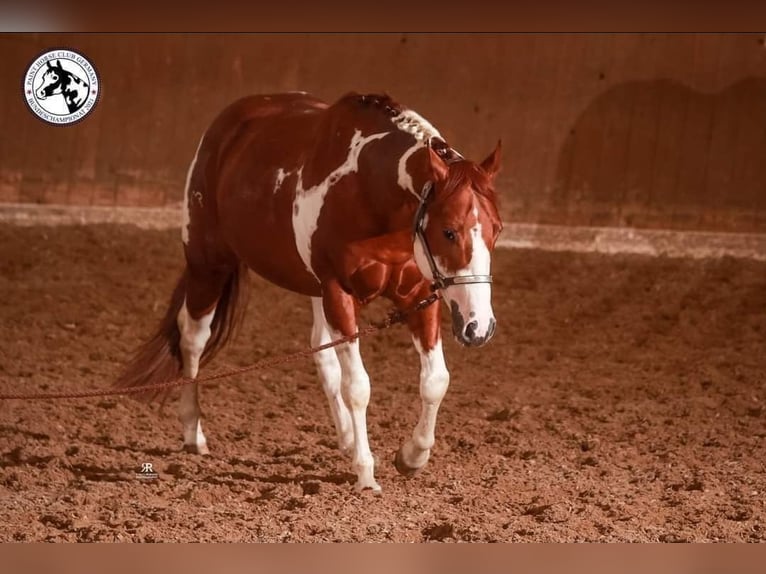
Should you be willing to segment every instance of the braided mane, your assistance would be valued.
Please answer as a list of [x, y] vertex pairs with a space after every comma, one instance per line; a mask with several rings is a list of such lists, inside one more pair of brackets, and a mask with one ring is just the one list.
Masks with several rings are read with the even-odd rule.
[[463, 159], [462, 155], [450, 147], [435, 127], [423, 117], [413, 110], [408, 109], [393, 100], [389, 95], [385, 94], [351, 94], [347, 97], [353, 98], [361, 106], [371, 106], [380, 110], [390, 117], [391, 121], [399, 130], [413, 135], [417, 141], [422, 141], [433, 149], [447, 164]]

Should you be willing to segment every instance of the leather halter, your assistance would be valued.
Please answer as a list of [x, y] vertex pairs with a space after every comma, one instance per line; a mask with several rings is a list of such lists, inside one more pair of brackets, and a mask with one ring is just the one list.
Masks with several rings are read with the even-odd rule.
[[426, 183], [420, 196], [420, 202], [415, 216], [414, 225], [414, 234], [420, 241], [433, 277], [433, 283], [431, 287], [433, 291], [441, 290], [454, 285], [482, 283], [492, 283], [492, 275], [472, 275], [446, 276], [440, 272], [438, 268], [425, 236], [423, 225], [427, 207], [427, 202], [434, 187], [434, 183], [430, 181]]

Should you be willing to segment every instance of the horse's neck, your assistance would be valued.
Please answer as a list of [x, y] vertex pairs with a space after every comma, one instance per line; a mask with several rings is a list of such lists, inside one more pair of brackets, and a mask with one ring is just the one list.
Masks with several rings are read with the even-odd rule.
[[429, 179], [427, 145], [425, 141], [404, 138], [402, 143], [395, 146], [394, 152], [381, 159], [380, 165], [385, 166], [385, 178], [374, 177], [374, 194], [373, 202], [375, 210], [379, 216], [385, 218], [389, 230], [397, 230], [411, 227], [425, 186]]
[[[357, 192], [365, 197], [360, 203], [371, 209], [373, 217], [389, 231], [410, 227], [419, 203], [419, 198], [430, 174], [429, 157], [427, 150], [429, 134], [423, 133], [397, 116], [393, 120], [388, 116], [381, 114], [364, 117], [364, 121], [354, 122], [347, 128], [351, 142], [344, 137], [337, 137], [338, 123], [348, 125], [348, 118], [337, 118], [336, 113], [349, 113], [345, 108], [331, 108], [325, 117], [325, 124], [319, 128], [328, 134], [329, 145], [321, 147], [313, 156], [323, 167], [311, 174], [308, 180], [312, 185], [319, 181], [328, 181], [326, 166], [352, 165], [360, 178]], [[427, 122], [421, 119], [423, 126]]]

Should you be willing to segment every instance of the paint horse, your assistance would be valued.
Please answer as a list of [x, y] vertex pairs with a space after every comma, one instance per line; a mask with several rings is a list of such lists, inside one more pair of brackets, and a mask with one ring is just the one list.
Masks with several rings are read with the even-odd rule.
[[59, 60], [54, 67], [50, 60], [46, 62], [47, 66], [42, 78], [42, 84], [37, 88], [36, 93], [38, 99], [42, 100], [55, 95], [62, 95], [70, 113], [74, 113], [81, 108], [87, 99], [89, 88], [88, 82], [80, 78], [73, 73], [64, 69]]
[[[303, 93], [245, 97], [227, 107], [213, 122], [201, 140], [187, 177], [182, 238], [187, 263], [157, 334], [140, 349], [117, 385], [132, 386], [169, 380], [181, 373], [190, 379], [225, 344], [241, 314], [241, 282], [248, 268], [279, 286], [312, 298], [313, 312], [312, 346], [357, 333], [359, 307], [380, 296], [390, 299], [399, 310], [409, 310], [438, 288], [450, 311], [454, 336], [465, 346], [479, 346], [489, 341], [496, 329], [491, 300], [490, 256], [501, 228], [492, 181], [499, 168], [500, 144], [480, 165], [467, 160], [450, 147], [427, 120], [386, 96], [350, 94], [331, 105]], [[357, 490], [378, 490], [366, 427], [366, 410], [370, 395], [370, 381], [361, 358], [358, 340], [316, 353], [315, 364], [330, 406], [340, 449], [351, 455]], [[448, 387], [449, 377], [442, 350], [438, 303], [408, 315], [407, 323], [421, 361], [420, 386], [422, 409], [412, 436], [403, 443], [395, 458], [396, 469], [408, 476], [427, 464], [434, 439], [437, 411]], [[197, 383], [182, 387], [179, 411], [186, 450], [207, 455], [208, 449], [201, 425]]]

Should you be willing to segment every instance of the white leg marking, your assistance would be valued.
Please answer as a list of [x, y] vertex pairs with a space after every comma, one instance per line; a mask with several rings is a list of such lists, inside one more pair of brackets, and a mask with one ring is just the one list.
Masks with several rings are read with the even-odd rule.
[[[196, 378], [199, 368], [199, 363], [202, 353], [211, 334], [211, 325], [215, 310], [212, 311], [198, 320], [194, 320], [189, 314], [185, 302], [177, 317], [180, 334], [180, 347], [183, 363], [183, 372], [184, 376], [192, 379]], [[201, 425], [197, 382], [182, 386], [179, 408], [179, 414], [183, 427], [184, 445], [186, 449], [202, 454], [208, 454], [209, 452]]]
[[202, 206], [201, 193], [190, 190], [190, 185], [191, 179], [197, 160], [200, 149], [205, 136], [203, 135], [198, 145], [193, 159], [188, 170], [184, 191], [183, 200], [181, 234], [182, 232], [182, 240], [184, 244], [188, 244], [189, 238], [189, 227], [191, 219], [190, 208], [190, 194], [195, 193], [199, 194], [198, 201]]
[[[361, 359], [358, 340], [336, 347], [341, 366], [342, 376], [341, 390], [343, 398], [350, 411], [355, 442], [352, 465], [358, 479], [355, 487], [358, 492], [368, 488], [378, 493], [381, 489], [374, 477], [374, 460], [369, 445], [366, 420], [366, 411], [370, 396], [370, 381]], [[340, 334], [334, 334], [337, 338]]]
[[[350, 414], [341, 395], [341, 384], [342, 370], [335, 349], [331, 348], [314, 354], [314, 359], [323, 388], [328, 400], [337, 435], [338, 445], [342, 452], [350, 454], [354, 446], [354, 437]], [[312, 298], [312, 306], [314, 321], [311, 337], [311, 346], [317, 346], [332, 342], [332, 337], [326, 321], [321, 298]]]
[[413, 432], [412, 437], [403, 444], [400, 453], [404, 464], [411, 469], [419, 469], [427, 463], [434, 440], [435, 427], [438, 410], [449, 384], [449, 373], [446, 366], [440, 339], [432, 350], [425, 351], [417, 340], [413, 338], [414, 345], [420, 357], [421, 362], [420, 381], [420, 393], [422, 406], [419, 420]]
[[298, 172], [292, 220], [297, 250], [308, 271], [314, 274], [311, 264], [311, 240], [317, 227], [319, 215], [323, 205], [325, 197], [330, 188], [346, 175], [358, 171], [358, 161], [360, 153], [368, 143], [386, 136], [389, 132], [382, 132], [363, 137], [360, 130], [356, 130], [349, 145], [348, 155], [343, 163], [318, 184], [305, 190], [303, 189], [302, 174], [302, 167]]

